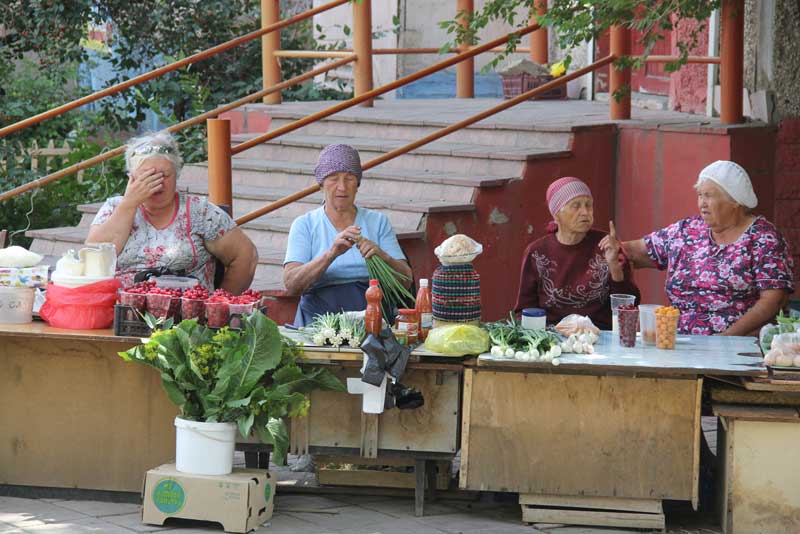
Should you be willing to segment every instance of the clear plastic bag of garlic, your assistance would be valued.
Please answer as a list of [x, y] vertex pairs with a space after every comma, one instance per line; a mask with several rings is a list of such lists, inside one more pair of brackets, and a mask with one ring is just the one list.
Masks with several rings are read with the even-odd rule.
[[561, 349], [563, 353], [580, 353], [592, 354], [594, 351], [594, 345], [599, 339], [599, 334], [600, 330], [594, 325], [589, 317], [576, 314], [570, 314], [562, 319], [555, 327], [556, 331], [566, 338], [561, 344]]
[[800, 367], [800, 334], [794, 333], [778, 334], [773, 338], [771, 348], [766, 354], [764, 360], [765, 364], [769, 366], [782, 367]]

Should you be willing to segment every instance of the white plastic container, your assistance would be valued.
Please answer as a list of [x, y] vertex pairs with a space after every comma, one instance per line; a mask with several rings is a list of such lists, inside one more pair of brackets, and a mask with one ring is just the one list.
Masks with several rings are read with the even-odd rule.
[[212, 423], [187, 420], [177, 416], [174, 423], [176, 428], [176, 470], [186, 473], [201, 475], [225, 475], [232, 473], [236, 431], [236, 423]]
[[362, 410], [364, 413], [377, 414], [383, 413], [385, 405], [385, 401], [387, 384], [387, 377], [385, 374], [380, 386], [374, 386], [364, 382], [359, 378], [347, 378], [347, 389], [349, 394], [358, 394], [362, 395]]
[[523, 329], [534, 330], [544, 330], [546, 327], [546, 310], [539, 308], [526, 308], [522, 310], [521, 317], [521, 325]]
[[72, 288], [80, 287], [113, 278], [113, 276], [76, 276], [63, 274], [58, 271], [54, 271], [51, 276], [51, 280], [54, 284], [65, 287]]
[[34, 288], [21, 286], [19, 287], [0, 287], [0, 323], [9, 324], [15, 324], [28, 323], [32, 321], [32, 315], [34, 300]]
[[176, 288], [185, 289], [192, 288], [199, 284], [198, 278], [184, 277], [166, 275], [151, 279], [155, 281], [157, 287], [162, 288]]

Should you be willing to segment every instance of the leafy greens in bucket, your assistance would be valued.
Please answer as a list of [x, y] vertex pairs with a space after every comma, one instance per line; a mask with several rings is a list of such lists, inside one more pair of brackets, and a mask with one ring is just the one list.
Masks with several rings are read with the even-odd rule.
[[235, 422], [244, 437], [254, 432], [262, 442], [273, 445], [275, 463], [284, 463], [289, 443], [285, 417], [306, 416], [310, 403], [306, 395], [314, 389], [345, 390], [343, 385], [328, 369], [301, 367], [296, 364], [303, 348], [280, 334], [275, 323], [257, 311], [243, 318], [243, 329], [239, 331], [226, 328], [215, 331], [197, 323], [193, 318], [173, 326], [171, 320], [155, 327], [152, 336], [143, 343], [118, 355], [127, 361], [134, 361], [156, 368], [160, 373], [163, 386], [171, 402], [178, 406], [183, 418], [207, 422]]

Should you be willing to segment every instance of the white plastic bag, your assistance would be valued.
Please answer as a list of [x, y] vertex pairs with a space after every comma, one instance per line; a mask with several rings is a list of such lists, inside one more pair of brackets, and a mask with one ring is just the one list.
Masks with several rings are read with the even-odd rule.
[[794, 333], [787, 333], [774, 336], [771, 349], [766, 354], [764, 360], [766, 365], [770, 366], [785, 367], [800, 367], [800, 334]]
[[19, 246], [12, 246], [0, 250], [0, 267], [21, 268], [33, 267], [41, 262], [44, 257]]
[[568, 337], [574, 334], [588, 333], [590, 332], [599, 336], [600, 329], [594, 325], [589, 317], [576, 314], [570, 314], [562, 319], [555, 327], [555, 330], [564, 336]]

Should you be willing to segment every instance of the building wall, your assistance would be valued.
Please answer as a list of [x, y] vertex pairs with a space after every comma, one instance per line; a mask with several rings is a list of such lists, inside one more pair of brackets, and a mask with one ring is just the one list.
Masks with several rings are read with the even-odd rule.
[[[372, 0], [373, 28], [377, 30], [393, 30], [393, 16], [399, 19], [398, 34], [388, 31], [380, 38], [372, 41], [375, 48], [439, 48], [451, 38], [444, 29], [439, 27], [439, 22], [451, 19], [456, 16], [456, 4], [454, 0]], [[435, 54], [403, 54], [373, 56], [374, 79], [376, 86], [415, 72], [442, 60], [442, 56]], [[343, 40], [350, 46], [351, 42], [343, 33], [341, 28], [346, 24], [352, 27], [352, 8], [347, 4], [314, 17], [314, 23], [320, 25], [326, 38], [321, 42], [332, 42]], [[425, 96], [442, 97], [454, 92], [455, 78], [455, 66], [442, 73], [428, 77], [429, 84], [409, 92], [408, 96], [417, 97]], [[481, 70], [494, 58], [493, 54], [486, 53], [476, 57], [476, 93], [485, 96], [499, 96], [500, 86], [499, 79], [491, 70], [484, 74]], [[502, 36], [514, 29], [509, 25], [494, 22], [479, 33], [480, 43]], [[570, 83], [569, 92], [572, 97], [579, 97], [589, 86], [588, 76]], [[585, 66], [587, 58], [587, 46], [573, 50], [573, 70]], [[565, 52], [560, 50], [555, 40], [550, 35], [550, 55], [552, 62], [564, 58]], [[345, 80], [351, 80], [351, 67], [346, 67], [336, 72]], [[475, 0], [475, 11], [483, 7], [485, 0]], [[509, 60], [528, 56], [526, 54], [513, 54]], [[520, 46], [528, 47], [529, 39], [523, 38]], [[314, 0], [314, 7], [323, 4], [325, 0]]]
[[[786, 238], [793, 252], [795, 268], [795, 279], [796, 287], [800, 282], [800, 117], [783, 119], [778, 128], [774, 178], [776, 223]], [[795, 295], [800, 294], [796, 288]]]
[[800, 27], [800, 4], [795, 0], [748, 0], [746, 4], [745, 23], [745, 49], [744, 82], [754, 108], [754, 115], [766, 121], [777, 123], [786, 118], [800, 116]]
[[[340, 42], [344, 42], [347, 48], [352, 48], [352, 32], [349, 37], [343, 32], [346, 25], [352, 30], [353, 22], [353, 7], [349, 3], [314, 16], [315, 36], [320, 43], [334, 44]], [[398, 0], [372, 0], [372, 20], [373, 34], [379, 32], [378, 38], [373, 39], [373, 48], [396, 48], [398, 44], [398, 35], [394, 32], [393, 20], [398, 14]], [[375, 87], [388, 83], [396, 79], [397, 73], [397, 55], [375, 55], [373, 59], [373, 82]], [[352, 81], [352, 67], [348, 65], [328, 75], [328, 80], [339, 78], [349, 85]], [[312, 6], [317, 7], [326, 3], [326, 0], [314, 0]], [[392, 92], [383, 97], [388, 98], [394, 97]], [[322, 31], [317, 30], [315, 26], [320, 26]], [[326, 37], [320, 40], [321, 35]]]
[[[677, 72], [670, 74], [670, 86], [669, 93], [671, 108], [677, 111], [705, 114], [706, 110], [708, 70], [707, 65], [697, 64], [683, 65]], [[678, 55], [677, 42], [690, 42], [691, 33], [698, 30], [700, 22], [684, 20], [680, 22], [672, 33], [672, 53]], [[704, 56], [708, 55], [709, 32], [707, 23], [704, 23], [705, 29], [699, 32], [697, 45], [690, 50], [690, 55]]]

